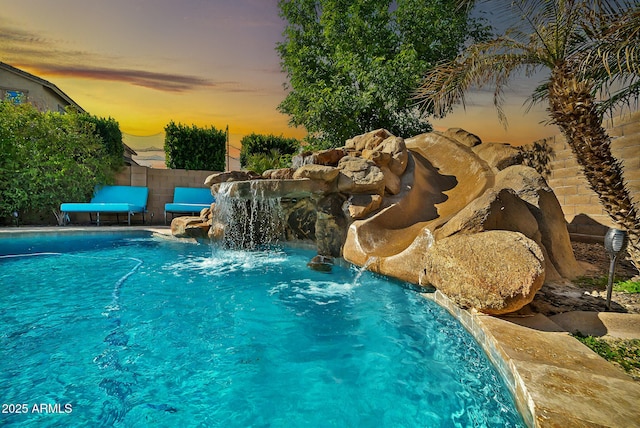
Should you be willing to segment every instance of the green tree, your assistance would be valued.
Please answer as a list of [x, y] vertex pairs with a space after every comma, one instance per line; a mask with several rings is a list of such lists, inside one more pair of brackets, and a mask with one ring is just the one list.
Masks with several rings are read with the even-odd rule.
[[114, 174], [110, 162], [105, 162], [106, 155], [100, 137], [96, 135], [93, 126], [72, 111], [62, 114], [55, 112], [41, 113], [29, 103], [17, 104], [5, 101], [0, 103], [0, 147], [3, 153], [0, 163], [0, 217], [11, 217], [15, 211], [23, 218], [37, 218], [53, 212], [60, 224], [62, 219], [59, 207], [62, 202], [88, 200], [96, 184], [108, 184], [113, 182]]
[[[592, 189], [596, 192], [603, 206], [613, 220], [629, 233], [631, 245], [629, 251], [636, 266], [640, 269], [640, 218], [624, 179], [622, 165], [611, 153], [611, 141], [602, 124], [605, 111], [638, 99], [640, 85], [638, 60], [640, 41], [640, 6], [636, 1], [598, 0], [517, 0], [506, 10], [514, 20], [514, 24], [504, 33], [489, 41], [469, 45], [456, 59], [441, 64], [427, 73], [418, 95], [423, 101], [425, 108], [444, 115], [455, 103], [463, 103], [469, 88], [495, 85], [494, 102], [502, 119], [503, 90], [513, 75], [519, 73], [530, 74], [540, 69], [549, 69], [549, 77], [540, 85], [532, 96], [532, 102], [547, 100], [551, 122], [556, 124], [565, 136]], [[469, 1], [460, 1], [461, 5], [468, 6]]]
[[95, 133], [100, 137], [109, 161], [111, 162], [114, 169], [118, 169], [124, 165], [124, 147], [121, 130], [117, 121], [111, 117], [107, 118], [94, 116], [89, 114], [81, 114], [80, 118], [92, 124], [95, 130]]
[[273, 162], [276, 168], [287, 166], [287, 162], [291, 161], [291, 155], [295, 154], [300, 149], [300, 142], [294, 138], [286, 138], [282, 136], [268, 135], [252, 133], [243, 137], [241, 140], [240, 163], [242, 167], [248, 167], [249, 163], [249, 158], [255, 155], [265, 155], [273, 157], [273, 151], [279, 153], [281, 157], [285, 157], [281, 161]]
[[214, 127], [206, 128], [199, 128], [194, 125], [188, 126], [171, 121], [165, 128], [165, 142], [164, 147], [166, 158], [165, 162], [167, 167], [171, 169], [204, 170], [225, 171], [225, 163], [227, 135], [225, 131], [218, 130]]
[[377, 128], [386, 128], [395, 135], [410, 136], [429, 131], [431, 127], [416, 107], [412, 95], [427, 70], [441, 60], [455, 57], [468, 35], [479, 36], [483, 35], [483, 27], [456, 9], [453, 0], [279, 0], [280, 15], [287, 23], [284, 33], [285, 41], [277, 45], [282, 68], [288, 77], [288, 94], [279, 106], [280, 111], [290, 116], [289, 123], [294, 126], [304, 126], [309, 133], [309, 138], [318, 148], [340, 146], [349, 138]]

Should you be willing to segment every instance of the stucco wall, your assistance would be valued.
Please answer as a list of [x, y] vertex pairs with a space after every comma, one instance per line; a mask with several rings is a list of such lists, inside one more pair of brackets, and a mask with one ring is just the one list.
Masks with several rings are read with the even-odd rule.
[[59, 111], [69, 104], [62, 99], [54, 92], [46, 88], [41, 84], [5, 70], [0, 69], [0, 95], [4, 96], [4, 91], [9, 90], [17, 90], [26, 93], [28, 101], [42, 111], [48, 110], [53, 111]]
[[[561, 134], [537, 142], [546, 145], [552, 150], [548, 166], [550, 172], [546, 177], [549, 184], [553, 189], [561, 205], [568, 223], [569, 231], [574, 239], [593, 240], [598, 240], [602, 238], [609, 227], [615, 226], [602, 207], [596, 194], [590, 188], [565, 139]], [[628, 114], [607, 123], [609, 135], [612, 136], [612, 154], [623, 163], [624, 175], [633, 198], [640, 207], [640, 111], [633, 114]]]

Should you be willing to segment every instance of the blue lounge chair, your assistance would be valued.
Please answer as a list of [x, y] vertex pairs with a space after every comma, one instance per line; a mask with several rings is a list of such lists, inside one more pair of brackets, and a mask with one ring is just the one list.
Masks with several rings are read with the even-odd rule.
[[92, 222], [91, 214], [96, 212], [96, 222], [99, 227], [100, 223], [100, 213], [114, 213], [117, 215], [121, 213], [127, 213], [128, 219], [128, 225], [131, 225], [131, 216], [137, 213], [142, 213], [143, 225], [145, 220], [144, 216], [147, 210], [148, 188], [139, 186], [96, 186], [93, 197], [89, 203], [65, 203], [61, 204], [60, 209], [65, 217], [70, 213], [89, 213]]
[[165, 204], [165, 212], [164, 214], [165, 224], [167, 224], [167, 214], [170, 213], [172, 220], [175, 214], [189, 214], [194, 215], [205, 208], [209, 208], [215, 201], [210, 188], [199, 188], [177, 187], [174, 189], [173, 202]]

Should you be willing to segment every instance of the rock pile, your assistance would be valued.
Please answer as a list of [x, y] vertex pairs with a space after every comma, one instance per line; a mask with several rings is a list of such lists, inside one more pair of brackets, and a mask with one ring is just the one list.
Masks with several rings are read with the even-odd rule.
[[[368, 266], [371, 270], [418, 284], [435, 286], [461, 306], [493, 314], [500, 314], [517, 310], [531, 301], [546, 279], [555, 280], [578, 276], [580, 269], [574, 257], [560, 204], [543, 178], [533, 169], [522, 165], [522, 153], [511, 145], [499, 143], [483, 143], [478, 137], [459, 128], [454, 128], [442, 133], [432, 132], [405, 140], [381, 129], [348, 139], [344, 147], [299, 155], [294, 158], [292, 168], [266, 171], [262, 176], [244, 172], [219, 173], [208, 177], [206, 183], [215, 195], [226, 182], [225, 192], [242, 198], [278, 196], [284, 208], [288, 239], [315, 240], [323, 269], [328, 257], [342, 257], [355, 264]], [[220, 236], [222, 226], [212, 221], [210, 212], [203, 212], [200, 218], [177, 217], [172, 224], [174, 234], [180, 236]]]

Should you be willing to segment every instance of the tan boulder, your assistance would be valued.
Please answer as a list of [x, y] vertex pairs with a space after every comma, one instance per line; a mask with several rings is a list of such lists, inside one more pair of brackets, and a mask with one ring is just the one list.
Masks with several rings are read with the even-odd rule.
[[224, 239], [225, 231], [225, 225], [217, 221], [213, 221], [208, 232], [208, 237], [210, 240], [217, 241], [221, 241]]
[[207, 221], [211, 219], [212, 217], [212, 207], [216, 206], [213, 203], [211, 206], [207, 208], [203, 208], [200, 212], [200, 217], [203, 221]]
[[219, 183], [212, 186], [212, 192], [215, 194], [222, 194], [227, 197], [251, 200], [259, 199], [280, 198], [296, 198], [309, 197], [313, 195], [319, 195], [336, 192], [336, 182], [327, 182], [320, 180], [302, 179], [280, 180], [262, 179], [263, 180], [229, 182], [227, 183]]
[[399, 194], [401, 187], [401, 181], [400, 176], [405, 172], [408, 162], [408, 151], [402, 138], [390, 136], [373, 149], [364, 149], [362, 152], [362, 157], [372, 161], [380, 168], [385, 178], [385, 189], [389, 194], [394, 195]]
[[211, 186], [215, 184], [226, 182], [251, 180], [261, 178], [261, 176], [253, 172], [249, 171], [230, 171], [226, 172], [215, 173], [210, 175], [205, 179], [204, 184], [206, 186]]
[[274, 169], [268, 170], [263, 172], [262, 177], [266, 179], [293, 179], [293, 176], [297, 168], [282, 168], [280, 169]]
[[[424, 275], [425, 262], [428, 252], [434, 241], [433, 235], [428, 227], [423, 227], [417, 234], [409, 246], [399, 253], [388, 257], [367, 256], [361, 263], [370, 265], [369, 269], [375, 272], [390, 276], [405, 281], [416, 284], [421, 284], [425, 285], [421, 279]], [[348, 247], [345, 246], [345, 252]]]
[[409, 153], [404, 139], [400, 137], [390, 136], [378, 145], [374, 150], [381, 153], [391, 155], [391, 159], [388, 165], [389, 168], [395, 175], [400, 176], [405, 172], [408, 162]]
[[347, 154], [345, 150], [341, 148], [335, 148], [331, 149], [325, 150], [315, 153], [315, 157], [313, 163], [321, 165], [332, 166], [337, 166], [338, 162]]
[[338, 178], [338, 191], [349, 194], [367, 193], [383, 195], [385, 186], [385, 177], [380, 169], [374, 162], [361, 158], [346, 156], [340, 160], [338, 167], [340, 171]]
[[314, 164], [307, 164], [309, 165], [304, 165], [297, 169], [293, 175], [293, 179], [302, 179], [307, 178], [313, 180], [318, 180], [330, 183], [334, 181], [338, 177], [340, 170], [336, 167]]
[[520, 198], [526, 202], [529, 210], [536, 219], [541, 236], [541, 242], [548, 254], [549, 258], [561, 276], [568, 279], [572, 279], [583, 274], [583, 270], [577, 262], [572, 248], [565, 218], [560, 204], [552, 189], [548, 185], [545, 180], [535, 169], [521, 165], [516, 165], [505, 169], [496, 175], [495, 188], [512, 188]]
[[462, 144], [468, 147], [473, 147], [478, 145], [482, 143], [481, 139], [477, 136], [463, 129], [459, 128], [449, 128], [441, 134], [453, 139]]
[[342, 210], [346, 210], [351, 218], [355, 220], [364, 218], [379, 208], [382, 202], [382, 197], [377, 194], [372, 195], [368, 194], [359, 194], [355, 195], [351, 195]]
[[377, 150], [367, 149], [363, 150], [361, 156], [366, 159], [373, 161], [376, 165], [381, 166], [387, 166], [391, 162], [392, 158], [391, 153], [384, 153]]
[[507, 231], [490, 231], [469, 235], [457, 235], [435, 242], [426, 254], [424, 274], [421, 279], [424, 286], [427, 282], [446, 295], [462, 308], [473, 308], [481, 312], [497, 315], [516, 311], [532, 301], [536, 292], [542, 287], [545, 277], [543, 254], [537, 244], [520, 233]]
[[385, 166], [380, 166], [380, 169], [383, 175], [384, 175], [385, 189], [386, 192], [392, 195], [397, 195], [401, 190], [401, 179], [395, 174], [391, 171], [389, 167]]
[[207, 238], [210, 227], [210, 224], [200, 217], [190, 216], [181, 216], [173, 219], [171, 223], [171, 232], [173, 236], [181, 238]]
[[345, 149], [348, 151], [358, 151], [360, 152], [366, 149], [373, 149], [379, 145], [383, 141], [392, 135], [387, 130], [383, 129], [379, 129], [363, 134], [359, 135], [347, 140], [345, 144]]
[[490, 230], [505, 230], [523, 233], [527, 237], [537, 243], [543, 253], [547, 280], [557, 280], [561, 278], [554, 264], [554, 260], [550, 258], [543, 244], [540, 230], [536, 219], [530, 211], [527, 205], [516, 193], [513, 189], [500, 189], [494, 188], [489, 190], [461, 210], [444, 225], [435, 231], [434, 235], [436, 239], [442, 239], [460, 233], [467, 234], [478, 233]]
[[509, 144], [503, 143], [485, 143], [472, 147], [472, 149], [475, 153], [497, 171], [500, 171], [510, 166], [522, 164], [523, 160], [522, 152]]

